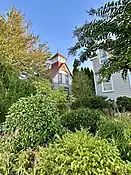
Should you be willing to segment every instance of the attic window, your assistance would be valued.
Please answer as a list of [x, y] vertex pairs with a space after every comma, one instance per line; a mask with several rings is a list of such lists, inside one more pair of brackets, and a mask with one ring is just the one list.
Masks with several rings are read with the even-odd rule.
[[58, 73], [58, 83], [62, 83], [62, 73]]

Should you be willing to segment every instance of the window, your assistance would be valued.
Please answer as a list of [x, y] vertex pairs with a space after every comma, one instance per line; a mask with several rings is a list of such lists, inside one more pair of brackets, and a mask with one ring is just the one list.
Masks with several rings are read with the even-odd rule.
[[68, 75], [65, 75], [65, 83], [68, 84], [69, 84], [69, 79]]
[[131, 85], [131, 72], [129, 70], [128, 72], [129, 79], [130, 87]]
[[110, 92], [114, 91], [114, 89], [112, 77], [111, 78], [109, 81], [102, 82], [102, 92]]
[[58, 73], [58, 83], [62, 83], [62, 74], [60, 73]]
[[69, 95], [69, 87], [64, 87], [64, 91], [68, 93]]
[[99, 52], [99, 56], [100, 64], [103, 64], [106, 60], [107, 62], [108, 56], [107, 58], [107, 53], [105, 51], [101, 50]]

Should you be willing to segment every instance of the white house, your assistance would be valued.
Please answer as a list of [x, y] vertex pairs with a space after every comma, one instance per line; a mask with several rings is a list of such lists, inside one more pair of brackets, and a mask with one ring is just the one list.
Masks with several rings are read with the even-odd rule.
[[47, 63], [47, 67], [48, 73], [49, 75], [52, 80], [53, 85], [55, 89], [56, 89], [58, 85], [63, 86], [65, 91], [68, 91], [70, 95], [71, 94], [72, 80], [72, 75], [66, 63], [67, 58], [66, 58], [62, 55], [60, 53], [56, 53], [54, 56], [49, 59]]
[[124, 81], [122, 78], [120, 73], [116, 73], [112, 75], [110, 81], [101, 83], [102, 84], [98, 84], [99, 75], [97, 73], [104, 62], [108, 59], [108, 55], [105, 51], [99, 50], [96, 57], [92, 59], [94, 72], [94, 77], [95, 85], [96, 95], [102, 96], [106, 96], [111, 99], [116, 101], [117, 97], [124, 96], [131, 97], [131, 74], [129, 71], [127, 79]]

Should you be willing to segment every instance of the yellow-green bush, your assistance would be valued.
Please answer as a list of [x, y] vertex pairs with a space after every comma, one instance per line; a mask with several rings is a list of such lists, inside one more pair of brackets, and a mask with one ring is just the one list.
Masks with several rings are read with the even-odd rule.
[[126, 175], [131, 173], [131, 172], [124, 161], [121, 160], [119, 152], [116, 147], [112, 146], [111, 144], [104, 140], [98, 140], [98, 138], [97, 137], [93, 137], [86, 132], [88, 131], [83, 130], [82, 131], [78, 131], [75, 133], [69, 133], [63, 136], [63, 138], [58, 140], [57, 143], [48, 148], [42, 148], [38, 154], [38, 164], [36, 165], [37, 173], [37, 174], [42, 175], [86, 175], [84, 174], [91, 175], [101, 175], [99, 174], [108, 175], [114, 175], [112, 174], [119, 175], [121, 174]]
[[119, 152], [117, 148], [111, 144], [104, 140], [100, 140], [96, 137], [91, 136], [86, 130], [82, 130], [75, 133], [69, 133], [65, 134], [62, 138], [58, 138], [55, 144], [51, 145], [50, 144], [48, 148], [42, 147], [36, 149], [32, 149], [22, 150], [20, 152], [14, 153], [12, 148], [8, 149], [0, 148], [0, 174], [3, 175], [69, 175], [100, 175], [100, 174], [107, 175], [130, 175], [131, 171], [128, 165], [122, 160], [121, 160]]

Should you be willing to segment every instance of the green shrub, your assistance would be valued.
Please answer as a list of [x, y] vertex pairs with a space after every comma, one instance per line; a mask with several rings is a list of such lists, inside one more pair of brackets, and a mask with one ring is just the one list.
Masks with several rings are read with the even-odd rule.
[[102, 121], [101, 122], [99, 126], [99, 128], [98, 135], [102, 137], [103, 138], [107, 138], [105, 139], [110, 140], [115, 139], [117, 141], [118, 139], [118, 143], [120, 141], [122, 142], [124, 138], [124, 127], [122, 123], [114, 119], [106, 119]]
[[18, 142], [17, 135], [1, 135], [0, 138], [0, 174], [3, 175], [25, 175], [32, 174], [34, 170], [33, 170], [35, 162], [35, 158], [34, 151], [33, 151], [30, 149], [25, 151], [23, 150], [19, 152], [18, 152], [16, 148], [19, 143]]
[[51, 83], [47, 80], [43, 80], [45, 81], [35, 81], [33, 84], [36, 88], [38, 94], [41, 94], [52, 100], [56, 103], [58, 110], [60, 114], [60, 115], [69, 111], [69, 108], [68, 103], [70, 103], [72, 99], [72, 98], [70, 95], [68, 98], [68, 94], [64, 91], [63, 87], [59, 86], [58, 85], [57, 89], [54, 90]]
[[16, 146], [18, 143], [17, 135], [12, 135], [14, 134], [9, 135], [5, 134], [4, 135], [0, 135], [0, 153], [8, 152], [12, 152], [13, 153], [18, 152], [16, 150]]
[[128, 164], [121, 160], [119, 152], [116, 147], [104, 140], [100, 140], [96, 137], [92, 137], [86, 130], [82, 130], [75, 133], [68, 133], [61, 138], [58, 138], [55, 144], [51, 145], [47, 148], [40, 147], [40, 148], [35, 150], [33, 149], [22, 150], [19, 152], [15, 153], [8, 149], [2, 150], [2, 152], [0, 148], [0, 174], [5, 175], [33, 175], [53, 175], [57, 174], [62, 175], [68, 175], [66, 174], [74, 175], [85, 174], [92, 175], [107, 174], [113, 175], [113, 174], [117, 175], [121, 174], [126, 175], [131, 173], [131, 170], [129, 170]]
[[15, 154], [14, 153], [6, 152], [2, 152], [4, 153], [0, 153], [0, 174], [3, 175], [10, 175], [12, 171], [13, 166], [13, 162], [15, 158]]
[[35, 151], [34, 151], [30, 149], [29, 149], [25, 151], [22, 150], [21, 152], [17, 153], [17, 155], [14, 161], [13, 162], [12, 171], [14, 175], [18, 175], [16, 174], [23, 175], [32, 175], [30, 174], [34, 175], [33, 174], [35, 175], [35, 171], [34, 167], [36, 163], [36, 160]]
[[17, 153], [7, 152], [9, 151], [0, 152], [0, 174], [3, 175], [28, 175], [33, 174], [35, 170], [34, 167], [36, 161], [35, 159], [35, 155], [33, 151], [31, 150], [22, 151], [24, 150], [21, 151]]
[[75, 99], [77, 100], [73, 103], [73, 109], [77, 109], [82, 107], [85, 108], [90, 107], [88, 108], [95, 109], [100, 109], [98, 110], [108, 109], [112, 108], [112, 104], [113, 105], [111, 101], [106, 99], [108, 98], [107, 97], [99, 96], [92, 96], [87, 98], [81, 97], [79, 99]]
[[127, 111], [131, 111], [131, 98], [125, 96], [123, 97], [118, 97], [116, 102], [119, 110], [120, 112]]
[[97, 129], [98, 123], [100, 121], [100, 117], [101, 115], [99, 111], [90, 109], [88, 108], [79, 108], [81, 109], [73, 110], [72, 111], [61, 116], [62, 125], [68, 129], [69, 130], [74, 132], [77, 128], [77, 130], [81, 130], [81, 126], [83, 128], [88, 128], [90, 132], [95, 133]]
[[121, 158], [124, 160], [126, 160], [131, 161], [131, 145], [130, 147], [131, 139], [131, 125], [127, 124], [124, 120], [116, 119], [104, 119], [99, 126], [98, 136], [100, 136], [102, 138], [106, 139], [110, 142], [114, 142], [117, 147], [119, 150], [121, 154]]
[[102, 174], [107, 175], [111, 175], [115, 174], [116, 175], [124, 174], [126, 175], [131, 173], [128, 168], [125, 162], [121, 160], [119, 156], [119, 152], [116, 147], [112, 146], [109, 142], [108, 144], [105, 140], [98, 140], [97, 137], [93, 137], [88, 134], [87, 131], [83, 130], [82, 131], [78, 131], [75, 133], [69, 133], [63, 136], [63, 138], [58, 140], [57, 143], [48, 148], [42, 148], [38, 154], [38, 164], [36, 165], [37, 173], [37, 174], [42, 175], [75, 175], [86, 175], [84, 174], [91, 175], [98, 175]]
[[3, 175], [8, 174], [6, 175], [10, 174], [11, 170], [12, 172], [13, 162], [16, 157], [15, 150], [15, 146], [17, 145], [16, 138], [15, 140], [16, 136], [12, 135], [0, 135], [0, 174]]
[[36, 94], [36, 95], [26, 98], [21, 98], [17, 103], [13, 104], [9, 110], [8, 116], [6, 117], [6, 121], [4, 125], [4, 130], [5, 128], [6, 133], [10, 134], [11, 133], [18, 133], [19, 143], [20, 148], [24, 148], [37, 146], [41, 144], [49, 142], [53, 140], [56, 133], [60, 133], [62, 129], [62, 127], [60, 123], [59, 114], [56, 105], [55, 101], [52, 100], [41, 94]]

